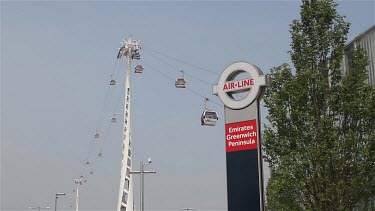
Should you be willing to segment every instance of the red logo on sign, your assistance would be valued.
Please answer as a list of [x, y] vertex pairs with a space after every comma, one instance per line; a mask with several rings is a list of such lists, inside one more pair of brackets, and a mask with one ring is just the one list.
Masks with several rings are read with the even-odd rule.
[[254, 85], [254, 79], [252, 78], [248, 78], [250, 79], [245, 79], [238, 81], [230, 81], [224, 84], [223, 89], [223, 90], [227, 92], [233, 90], [248, 88], [249, 88]]
[[225, 127], [226, 129], [226, 152], [243, 151], [241, 150], [257, 149], [258, 145], [257, 128], [257, 123], [255, 119], [247, 121], [228, 124], [227, 123]]

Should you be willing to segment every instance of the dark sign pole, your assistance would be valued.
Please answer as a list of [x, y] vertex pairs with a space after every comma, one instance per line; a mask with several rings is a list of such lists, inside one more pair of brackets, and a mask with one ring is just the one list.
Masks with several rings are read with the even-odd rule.
[[[227, 188], [228, 210], [232, 211], [253, 210], [264, 210], [263, 203], [263, 183], [261, 151], [260, 133], [260, 128], [259, 121], [256, 114], [258, 109], [257, 103], [253, 103], [252, 105], [240, 110], [235, 110], [225, 107], [226, 127], [226, 156], [227, 178]], [[243, 130], [232, 136], [234, 129]]]

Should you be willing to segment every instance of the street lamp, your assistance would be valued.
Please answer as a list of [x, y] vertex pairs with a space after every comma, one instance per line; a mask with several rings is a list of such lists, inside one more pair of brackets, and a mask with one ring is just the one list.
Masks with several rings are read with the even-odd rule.
[[52, 207], [46, 206], [47, 207], [43, 207], [37, 206], [39, 207], [28, 207], [28, 209], [38, 209], [38, 211], [40, 211], [42, 209], [49, 209]]
[[151, 173], [156, 173], [156, 171], [144, 171], [144, 166], [147, 165], [151, 164], [151, 162], [152, 162], [150, 158], [148, 158], [148, 162], [146, 163], [145, 164], [142, 160], [140, 163], [140, 171], [131, 171], [130, 174], [140, 174], [140, 211], [144, 211], [144, 174]]
[[55, 211], [57, 211], [57, 202], [58, 196], [67, 195], [64, 193], [56, 193], [55, 196]]

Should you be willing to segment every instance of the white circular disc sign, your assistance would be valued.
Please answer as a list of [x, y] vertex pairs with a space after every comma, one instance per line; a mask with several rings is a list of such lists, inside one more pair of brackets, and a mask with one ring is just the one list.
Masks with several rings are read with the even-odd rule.
[[[261, 93], [261, 87], [266, 85], [266, 77], [259, 68], [253, 65], [246, 62], [236, 62], [226, 67], [219, 79], [218, 84], [213, 86], [213, 94], [218, 95], [218, 96], [224, 104], [226, 106], [233, 109], [239, 109], [244, 108], [253, 103], [255, 99], [257, 99]], [[248, 92], [247, 96], [240, 100], [236, 100], [231, 96], [237, 93], [241, 93], [243, 92]], [[239, 80], [235, 80], [236, 76], [242, 73], [248, 73], [249, 78]]]

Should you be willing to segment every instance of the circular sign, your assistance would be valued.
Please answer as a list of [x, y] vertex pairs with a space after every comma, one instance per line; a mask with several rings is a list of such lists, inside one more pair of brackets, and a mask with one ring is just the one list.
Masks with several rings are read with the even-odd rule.
[[[255, 99], [257, 99], [261, 93], [261, 87], [266, 86], [266, 77], [259, 68], [253, 65], [246, 62], [235, 62], [227, 67], [223, 72], [220, 77], [217, 85], [213, 85], [213, 94], [217, 95], [226, 106], [233, 109], [239, 109], [244, 108], [253, 103]], [[236, 100], [233, 98], [233, 94], [241, 93], [243, 92], [248, 92], [247, 96], [240, 100]], [[235, 80], [236, 77], [242, 73], [247, 73], [250, 77], [245, 79]]]

